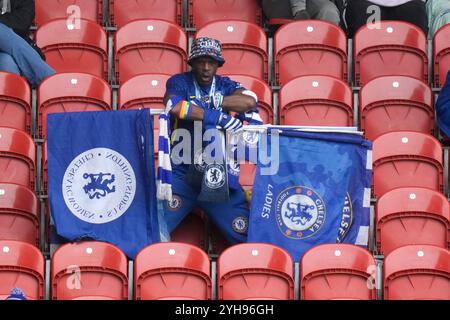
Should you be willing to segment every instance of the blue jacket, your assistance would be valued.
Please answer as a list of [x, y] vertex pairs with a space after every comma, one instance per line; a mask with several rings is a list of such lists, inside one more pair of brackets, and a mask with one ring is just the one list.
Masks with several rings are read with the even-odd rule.
[[437, 122], [440, 129], [442, 131], [450, 138], [450, 70], [447, 74], [446, 82], [437, 100], [436, 104]]

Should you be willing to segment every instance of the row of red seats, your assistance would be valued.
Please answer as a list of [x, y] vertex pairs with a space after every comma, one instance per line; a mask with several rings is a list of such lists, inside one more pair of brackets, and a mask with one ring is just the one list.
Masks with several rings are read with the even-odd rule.
[[[54, 254], [51, 260], [51, 298], [55, 300], [81, 299], [86, 300], [128, 299], [129, 276], [127, 259], [121, 250], [110, 244], [99, 242], [82, 242], [63, 245]], [[208, 300], [212, 298], [212, 287], [216, 285], [211, 278], [212, 273], [209, 258], [205, 252], [194, 246], [173, 242], [150, 245], [140, 251], [134, 260], [133, 283], [134, 298], [138, 300], [176, 300], [183, 299]], [[274, 245], [258, 243], [246, 243], [231, 247], [221, 254], [217, 262], [217, 299], [232, 300], [275, 299], [294, 300], [294, 282], [293, 261], [286, 251]], [[300, 263], [300, 298], [305, 300], [326, 299], [354, 299], [375, 300], [378, 283], [376, 262], [369, 252], [356, 246], [341, 244], [325, 244], [313, 248], [304, 255]], [[384, 299], [450, 299], [450, 254], [448, 250], [428, 245], [403, 246], [389, 254], [384, 261]], [[25, 243], [14, 241], [0, 241], [0, 298], [6, 297], [12, 287], [21, 287], [29, 299], [44, 299], [44, 258], [39, 250]]]
[[[388, 76], [374, 79], [364, 86], [359, 93], [359, 123], [367, 138], [373, 140], [386, 132], [402, 130], [412, 130], [425, 133], [433, 134], [435, 126], [434, 119], [434, 97], [432, 91], [425, 83], [413, 78], [402, 76]], [[279, 123], [285, 125], [328, 126], [354, 126], [353, 95], [351, 88], [344, 82], [336, 78], [325, 76], [303, 76], [292, 80], [282, 87], [278, 94]], [[37, 90], [37, 136], [46, 137], [46, 115], [55, 112], [111, 110], [111, 88], [105, 81], [95, 76], [81, 73], [60, 73], [46, 79]], [[0, 119], [0, 125], [20, 129], [31, 134], [31, 118], [30, 90], [24, 79], [15, 75], [0, 72], [0, 107], [4, 116]], [[162, 109], [166, 82], [170, 75], [158, 74], [147, 74], [134, 77], [122, 84], [118, 92], [118, 105], [119, 109], [150, 108]], [[260, 113], [264, 123], [274, 123], [272, 91], [268, 85], [259, 79], [241, 75], [229, 75], [235, 80], [258, 95]]]
[[[35, 0], [36, 16], [36, 25], [40, 26], [54, 19], [72, 19], [76, 16], [95, 22], [101, 25], [106, 21], [106, 25], [120, 27], [134, 20], [143, 19], [162, 19], [183, 26], [183, 0], [75, 0]], [[223, 0], [219, 1], [203, 0], [188, 0], [188, 23], [189, 27], [201, 27], [207, 23], [213, 21], [225, 19], [237, 19], [260, 25], [262, 22], [262, 11], [258, 0]], [[106, 3], [108, 5], [109, 19], [104, 9]]]
[[[345, 34], [338, 26], [322, 21], [312, 20], [310, 21], [295, 21], [280, 28], [274, 36], [274, 57], [275, 83], [282, 85], [299, 76], [316, 74], [332, 76], [347, 81], [347, 39]], [[355, 35], [353, 54], [355, 85], [360, 86], [379, 76], [404, 75], [428, 82], [427, 39], [423, 32], [412, 24], [396, 21], [381, 21], [379, 29], [369, 29], [365, 26]], [[118, 83], [122, 83], [134, 76], [144, 73], [154, 73], [173, 74], [187, 70], [187, 38], [183, 29], [172, 23], [162, 20], [136, 20], [123, 26], [117, 31], [114, 41], [114, 56], [115, 78]], [[87, 20], [81, 20], [80, 25], [70, 24], [65, 20], [52, 20], [38, 29], [36, 35], [37, 43], [46, 55], [48, 63], [59, 72], [86, 72], [108, 79], [108, 62], [107, 35], [99, 25]], [[225, 20], [210, 23], [197, 30], [196, 37], [208, 36], [218, 38], [222, 43], [224, 56], [227, 63], [219, 70], [223, 74], [242, 74], [252, 76], [267, 82], [269, 73], [267, 37], [263, 29], [254, 24], [235, 20]], [[434, 84], [439, 87], [443, 85], [447, 72], [450, 68], [450, 57], [447, 40], [450, 33], [450, 24], [436, 33], [434, 48]]]

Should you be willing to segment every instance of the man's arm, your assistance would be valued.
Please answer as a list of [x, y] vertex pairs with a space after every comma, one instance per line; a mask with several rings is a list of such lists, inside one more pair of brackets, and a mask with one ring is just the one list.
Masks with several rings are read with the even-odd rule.
[[[187, 118], [183, 118], [183, 120], [190, 120], [192, 121], [203, 120], [204, 116], [204, 112], [203, 108], [191, 104], [190, 114]], [[180, 119], [180, 113], [182, 106], [182, 101], [179, 102], [174, 105], [176, 106], [172, 106], [172, 108], [169, 113], [175, 117]], [[167, 95], [164, 99], [164, 104], [167, 105], [167, 102], [174, 97], [176, 96], [174, 95]]]
[[251, 96], [242, 93], [246, 90], [242, 89], [235, 91], [232, 95], [224, 96], [222, 106], [223, 110], [228, 111], [243, 113], [249, 111], [255, 107], [257, 101]]

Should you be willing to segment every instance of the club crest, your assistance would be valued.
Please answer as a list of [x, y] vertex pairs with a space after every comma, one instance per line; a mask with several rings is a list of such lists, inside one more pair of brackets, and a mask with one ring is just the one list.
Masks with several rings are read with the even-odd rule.
[[312, 189], [302, 186], [295, 186], [285, 190], [278, 195], [276, 202], [276, 220], [280, 231], [285, 236], [292, 239], [304, 239], [312, 236], [320, 230], [324, 223], [326, 215], [325, 204], [319, 195]]

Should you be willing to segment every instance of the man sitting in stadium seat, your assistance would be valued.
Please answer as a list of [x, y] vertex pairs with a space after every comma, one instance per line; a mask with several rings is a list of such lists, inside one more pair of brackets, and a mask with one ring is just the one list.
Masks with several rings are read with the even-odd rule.
[[426, 34], [428, 29], [427, 15], [424, 0], [347, 0], [345, 12], [345, 22], [347, 26], [348, 36], [349, 38], [353, 38], [358, 29], [367, 23], [372, 23], [376, 22], [376, 19], [385, 20], [396, 20], [408, 22], [419, 26]]
[[262, 3], [264, 13], [268, 19], [274, 18], [278, 18], [302, 20], [314, 19], [319, 20], [324, 20], [339, 25], [340, 21], [340, 14], [338, 9], [332, 0], [263, 0]]
[[43, 56], [39, 49], [35, 44], [28, 36], [29, 29], [34, 19], [35, 8], [34, 0], [0, 0], [0, 71], [4, 71], [17, 74], [25, 77], [32, 87], [36, 87], [47, 77], [56, 72], [44, 62]]
[[[204, 37], [194, 40], [188, 62], [193, 69], [189, 72], [174, 75], [167, 81], [165, 98], [166, 112], [170, 113], [172, 139], [170, 143], [172, 153], [170, 158], [172, 170], [171, 198], [158, 196], [159, 199], [168, 199], [164, 203], [164, 213], [168, 231], [172, 232], [190, 211], [195, 207], [200, 207], [223, 232], [230, 244], [246, 242], [249, 210], [247, 202], [238, 180], [239, 174], [238, 167], [227, 164], [217, 166], [208, 164], [205, 157], [209, 157], [205, 144], [206, 135], [205, 130], [210, 129], [215, 132], [236, 131], [242, 127], [244, 120], [250, 124], [258, 124], [262, 123], [257, 110], [257, 98], [256, 94], [227, 77], [216, 75], [217, 70], [226, 62], [221, 53], [221, 45], [218, 40]], [[190, 137], [189, 142], [190, 155], [187, 163], [179, 160], [184, 156], [175, 151], [186, 140], [184, 136], [178, 140], [180, 129], [185, 133], [189, 132]], [[160, 119], [160, 152], [163, 144], [170, 144], [161, 134], [161, 117]], [[200, 125], [202, 136], [195, 135]], [[232, 116], [228, 112], [236, 112], [237, 116]], [[163, 167], [160, 159], [158, 171]], [[197, 143], [201, 147], [196, 149]]]

